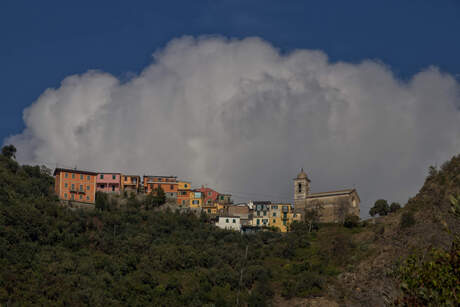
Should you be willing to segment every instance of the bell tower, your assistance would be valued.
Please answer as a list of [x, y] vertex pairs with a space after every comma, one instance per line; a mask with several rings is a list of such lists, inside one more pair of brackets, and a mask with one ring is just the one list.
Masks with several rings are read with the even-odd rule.
[[301, 171], [294, 180], [294, 206], [296, 207], [300, 207], [297, 205], [305, 205], [305, 200], [310, 191], [310, 180], [307, 175], [302, 168]]

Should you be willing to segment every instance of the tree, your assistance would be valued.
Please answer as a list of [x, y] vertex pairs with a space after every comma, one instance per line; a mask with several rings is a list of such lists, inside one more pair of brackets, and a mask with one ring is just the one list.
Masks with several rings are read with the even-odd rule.
[[344, 224], [345, 227], [350, 228], [357, 227], [359, 224], [359, 217], [355, 215], [347, 215], [345, 219]]
[[15, 154], [17, 150], [16, 150], [15, 146], [10, 144], [11, 145], [5, 145], [2, 149], [2, 155], [10, 159], [13, 158], [15, 158]]
[[377, 214], [380, 216], [385, 216], [390, 212], [390, 208], [387, 201], [383, 199], [380, 199], [375, 202], [373, 207], [371, 208], [369, 212], [372, 217], [376, 215]]
[[391, 213], [393, 213], [399, 210], [400, 208], [401, 210], [401, 205], [399, 203], [395, 202], [391, 203], [391, 204], [389, 208]]
[[308, 227], [309, 232], [310, 232], [314, 229], [318, 229], [318, 224], [320, 220], [321, 216], [321, 211], [323, 208], [322, 202], [318, 200], [313, 200], [310, 205], [309, 208], [305, 208], [304, 211], [304, 220]]

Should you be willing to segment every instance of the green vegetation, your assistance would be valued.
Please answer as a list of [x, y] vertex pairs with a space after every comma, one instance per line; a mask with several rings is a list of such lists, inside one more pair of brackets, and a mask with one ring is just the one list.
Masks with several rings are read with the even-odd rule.
[[[420, 306], [460, 306], [460, 235], [456, 234], [450, 249], [446, 250], [442, 249], [431, 249], [428, 260], [423, 259], [426, 257], [415, 254], [411, 255], [400, 267], [398, 272], [401, 282], [401, 288], [405, 296], [396, 302], [403, 305]], [[458, 219], [460, 216], [460, 209], [459, 202], [456, 198], [452, 197], [452, 212]]]
[[48, 169], [42, 167], [20, 166], [11, 157], [3, 154], [0, 158], [0, 305], [124, 305], [135, 306], [146, 305], [235, 306], [237, 299], [239, 305], [260, 306], [267, 305], [276, 293], [285, 297], [306, 297], [324, 294], [328, 283], [348, 261], [347, 256], [354, 253], [355, 247], [351, 242], [351, 232], [338, 240], [331, 239], [330, 232], [334, 233], [333, 238], [345, 228], [338, 226], [328, 226], [318, 232], [312, 232], [308, 224], [295, 222], [290, 233], [261, 232], [251, 235], [241, 235], [235, 232], [220, 230], [208, 223], [207, 217], [168, 211], [149, 210], [145, 207], [130, 205], [140, 201], [130, 197], [126, 206], [119, 206], [103, 193], [97, 193], [96, 210], [73, 210], [60, 206], [53, 193], [53, 180]]
[[383, 199], [380, 199], [375, 202], [373, 207], [370, 209], [369, 213], [372, 217], [376, 215], [385, 216], [390, 212], [390, 208], [387, 201]]

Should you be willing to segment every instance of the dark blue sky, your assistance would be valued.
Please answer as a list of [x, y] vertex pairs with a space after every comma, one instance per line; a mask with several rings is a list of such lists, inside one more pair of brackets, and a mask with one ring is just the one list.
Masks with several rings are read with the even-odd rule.
[[1, 105], [0, 128], [0, 140], [23, 129], [22, 110], [34, 101], [47, 87], [57, 87], [62, 79], [71, 74], [82, 73], [90, 69], [99, 69], [113, 74], [123, 79], [131, 72], [137, 73], [151, 62], [151, 54], [173, 38], [185, 35], [215, 34], [233, 37], [259, 36], [270, 42], [284, 52], [299, 48], [320, 49], [326, 52], [332, 61], [339, 60], [357, 62], [363, 59], [378, 59], [390, 66], [397, 76], [404, 79], [432, 64], [458, 77], [460, 73], [460, 1], [439, 0], [435, 1], [342, 1], [274, 1], [264, 0], [225, 1], [213, 0], [175, 1], [36, 1], [4, 0], [0, 3], [0, 101]]

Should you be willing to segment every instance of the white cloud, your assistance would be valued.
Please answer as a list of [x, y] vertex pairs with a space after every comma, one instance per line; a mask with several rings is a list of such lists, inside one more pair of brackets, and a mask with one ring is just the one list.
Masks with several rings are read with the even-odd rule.
[[48, 89], [24, 113], [26, 128], [22, 134], [8, 138], [5, 142], [17, 145], [20, 162], [77, 165], [82, 168], [154, 174], [175, 174], [183, 178], [192, 179], [194, 184], [208, 184], [223, 192], [233, 192], [239, 199], [288, 199], [292, 197], [292, 179], [303, 165], [311, 178], [313, 191], [319, 191], [356, 186], [362, 198], [364, 215], [372, 201], [380, 197], [403, 202], [417, 191], [424, 179], [428, 165], [441, 163], [460, 151], [460, 86], [453, 76], [442, 73], [435, 67], [430, 67], [406, 81], [397, 80], [390, 70], [380, 62], [367, 61], [357, 64], [328, 62], [327, 56], [321, 51], [299, 50], [283, 56], [272, 45], [257, 38], [230, 40], [220, 37], [183, 37], [171, 41], [165, 48], [155, 53], [153, 62], [139, 75], [124, 84], [109, 74], [95, 71], [66, 78], [58, 89]]

